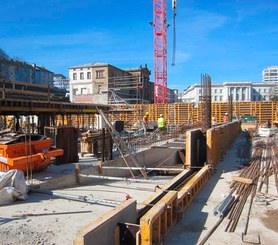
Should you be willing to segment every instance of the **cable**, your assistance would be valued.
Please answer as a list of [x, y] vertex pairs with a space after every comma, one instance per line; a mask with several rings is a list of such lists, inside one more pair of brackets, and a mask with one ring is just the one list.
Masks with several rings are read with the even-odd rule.
[[176, 5], [174, 0], [173, 3], [174, 1], [173, 10], [173, 53], [172, 62], [172, 66], [175, 66], [175, 62], [176, 50]]

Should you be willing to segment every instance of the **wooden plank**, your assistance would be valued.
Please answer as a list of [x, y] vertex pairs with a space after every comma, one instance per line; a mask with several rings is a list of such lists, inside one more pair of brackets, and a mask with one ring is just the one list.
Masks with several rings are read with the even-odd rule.
[[235, 181], [247, 184], [252, 184], [253, 182], [253, 180], [252, 179], [236, 176], [232, 176], [232, 181]]

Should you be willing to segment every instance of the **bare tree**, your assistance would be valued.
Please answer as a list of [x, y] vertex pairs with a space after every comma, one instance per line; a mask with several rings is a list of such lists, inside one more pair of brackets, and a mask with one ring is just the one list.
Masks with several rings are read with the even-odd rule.
[[5, 59], [9, 59], [9, 57], [7, 53], [1, 48], [0, 49], [0, 57], [4, 58]]

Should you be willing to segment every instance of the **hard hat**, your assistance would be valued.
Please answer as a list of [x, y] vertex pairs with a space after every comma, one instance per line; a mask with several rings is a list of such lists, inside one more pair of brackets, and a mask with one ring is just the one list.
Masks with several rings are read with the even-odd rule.
[[160, 117], [163, 117], [162, 113], [161, 115], [160, 113]]
[[228, 115], [227, 111], [225, 114], [226, 115]]
[[148, 111], [147, 113], [146, 111], [146, 115], [149, 115]]

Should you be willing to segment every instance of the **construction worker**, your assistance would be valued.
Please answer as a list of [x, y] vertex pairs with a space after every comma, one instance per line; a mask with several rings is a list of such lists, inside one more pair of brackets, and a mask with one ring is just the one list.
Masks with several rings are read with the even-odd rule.
[[158, 124], [158, 128], [161, 132], [165, 130], [165, 126], [166, 126], [165, 120], [162, 114], [160, 114], [160, 115], [157, 122]]
[[145, 135], [148, 127], [149, 118], [149, 114], [147, 111], [143, 117], [143, 125], [144, 133]]
[[216, 117], [214, 115], [212, 118], [212, 123], [211, 121], [212, 125], [213, 125], [217, 123]]
[[229, 120], [228, 113], [226, 112], [223, 118], [224, 123], [225, 122], [228, 122]]

